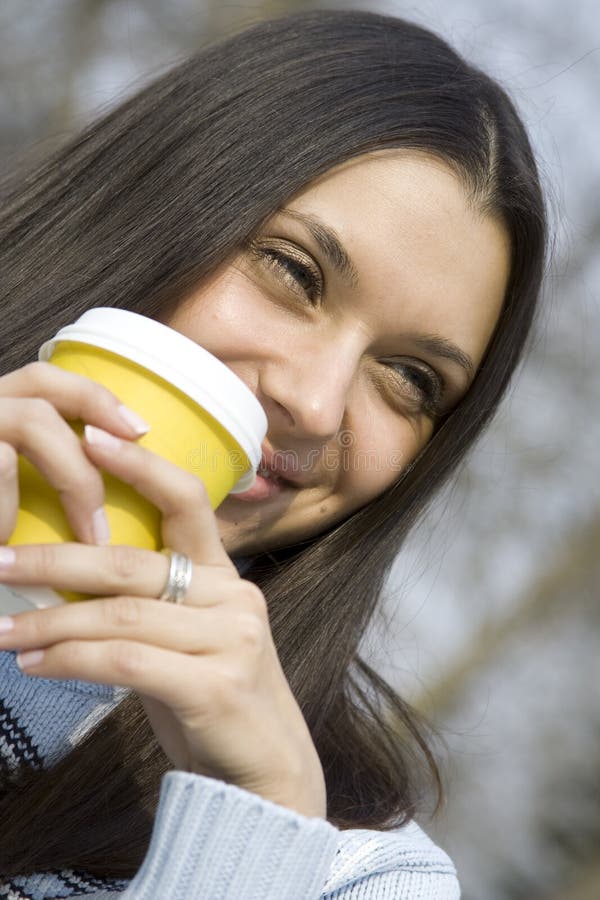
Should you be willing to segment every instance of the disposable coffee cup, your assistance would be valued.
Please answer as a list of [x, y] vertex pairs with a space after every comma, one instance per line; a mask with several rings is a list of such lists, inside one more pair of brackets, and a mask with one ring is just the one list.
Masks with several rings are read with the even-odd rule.
[[[254, 483], [267, 427], [265, 412], [245, 383], [212, 354], [174, 329], [147, 317], [122, 309], [93, 308], [41, 345], [38, 358], [71, 372], [83, 375], [109, 388], [122, 402], [143, 417], [152, 428], [136, 442], [203, 480], [213, 510], [229, 495], [248, 490]], [[19, 457], [20, 506], [15, 528], [8, 542], [12, 545], [77, 542], [56, 491], [24, 456]], [[132, 487], [100, 469], [105, 487], [105, 510], [110, 527], [112, 544], [125, 544], [152, 550], [162, 549], [160, 511]], [[94, 595], [52, 590], [48, 587], [0, 585], [0, 611], [7, 613], [89, 599]], [[80, 438], [83, 433], [84, 421], [68, 422]]]

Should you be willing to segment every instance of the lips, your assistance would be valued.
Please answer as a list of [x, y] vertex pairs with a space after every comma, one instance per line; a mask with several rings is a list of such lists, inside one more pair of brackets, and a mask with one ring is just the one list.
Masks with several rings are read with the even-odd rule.
[[[315, 478], [316, 473], [311, 471], [301, 472], [294, 471], [297, 461], [294, 451], [275, 451], [269, 444], [265, 443], [261, 447], [262, 455], [254, 485], [247, 491], [232, 495], [232, 499], [244, 501], [264, 501], [286, 493], [319, 483]], [[294, 465], [289, 464], [292, 460]]]
[[242, 493], [231, 495], [234, 500], [239, 501], [250, 501], [254, 502], [267, 500], [296, 489], [294, 486], [284, 482], [276, 476], [269, 475], [268, 477], [264, 477], [258, 474], [254, 484], [250, 489]]
[[262, 446], [262, 456], [258, 471], [259, 475], [265, 474], [268, 477], [274, 477], [285, 484], [298, 488], [307, 485], [308, 480], [311, 476], [310, 472], [305, 473], [293, 471], [295, 467], [287, 464], [286, 460], [293, 455], [292, 451], [275, 451], [265, 442]]
[[261, 464], [257, 471], [257, 476], [261, 477], [274, 482], [282, 484], [287, 484], [291, 486], [291, 483], [280, 475], [271, 470], [267, 468]]

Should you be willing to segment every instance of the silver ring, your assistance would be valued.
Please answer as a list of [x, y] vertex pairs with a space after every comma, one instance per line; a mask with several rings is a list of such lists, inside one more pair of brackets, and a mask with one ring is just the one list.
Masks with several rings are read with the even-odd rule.
[[192, 578], [193, 567], [192, 560], [186, 555], [173, 551], [169, 548], [163, 548], [161, 552], [170, 557], [170, 567], [168, 577], [163, 592], [159, 598], [160, 601], [178, 604], [182, 603], [184, 599]]

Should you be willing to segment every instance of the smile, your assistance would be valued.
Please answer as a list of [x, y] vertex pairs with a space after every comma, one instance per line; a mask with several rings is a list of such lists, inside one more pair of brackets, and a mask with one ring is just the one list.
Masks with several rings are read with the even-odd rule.
[[261, 469], [261, 474], [257, 474], [255, 483], [249, 490], [242, 493], [228, 495], [230, 499], [246, 501], [263, 501], [298, 488], [282, 478], [267, 471]]

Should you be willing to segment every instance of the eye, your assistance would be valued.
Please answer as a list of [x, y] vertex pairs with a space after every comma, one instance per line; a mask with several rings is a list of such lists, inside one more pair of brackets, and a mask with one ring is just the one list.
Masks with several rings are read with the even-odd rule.
[[249, 246], [252, 256], [263, 265], [269, 268], [278, 279], [287, 287], [296, 293], [302, 293], [312, 302], [319, 299], [323, 292], [323, 277], [319, 268], [312, 259], [300, 251], [286, 245], [284, 250], [280, 245], [254, 242]]
[[393, 360], [382, 360], [385, 366], [396, 374], [396, 380], [403, 388], [404, 392], [419, 403], [419, 410], [432, 418], [439, 418], [441, 414], [441, 406], [446, 386], [445, 379], [432, 369]]

